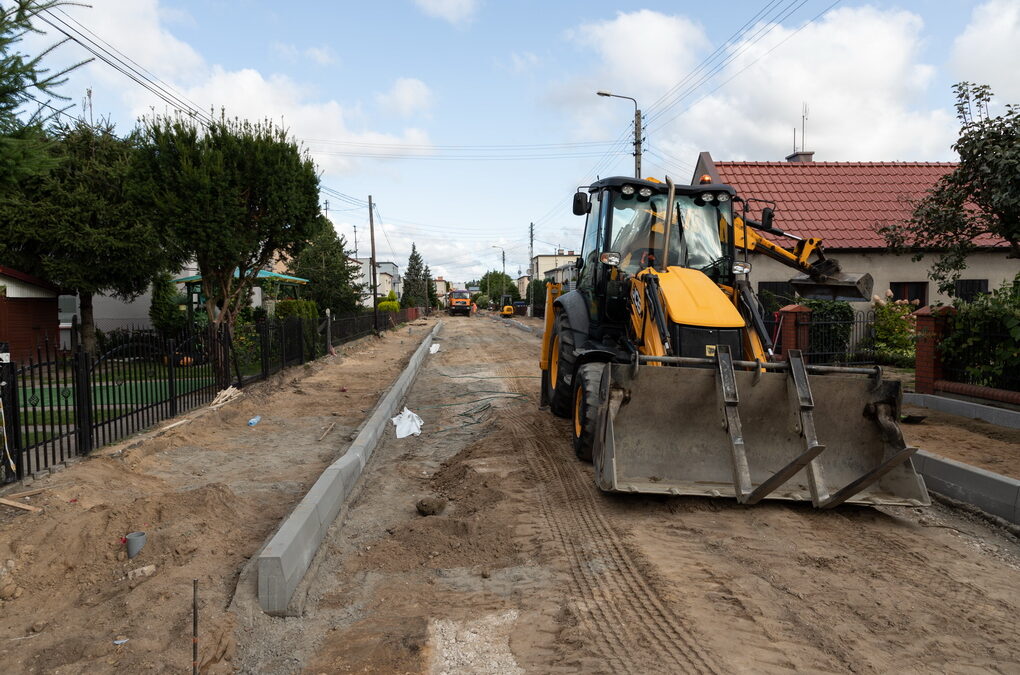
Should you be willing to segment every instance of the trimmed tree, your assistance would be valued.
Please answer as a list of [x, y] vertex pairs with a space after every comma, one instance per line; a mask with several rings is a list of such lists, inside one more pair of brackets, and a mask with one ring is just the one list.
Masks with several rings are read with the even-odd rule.
[[165, 336], [173, 337], [183, 329], [186, 323], [186, 317], [179, 307], [178, 300], [179, 292], [172, 280], [172, 276], [167, 272], [159, 272], [152, 281], [149, 316], [153, 326]]
[[432, 277], [429, 267], [426, 265], [424, 269], [424, 277], [426, 281], [427, 295], [428, 306], [434, 309], [439, 308], [440, 302], [434, 279]]
[[49, 149], [58, 165], [46, 175], [29, 177], [20, 181], [20, 191], [8, 197], [1, 214], [7, 234], [0, 243], [3, 258], [78, 295], [81, 317], [83, 347], [94, 355], [96, 347], [93, 302], [94, 294], [111, 293], [130, 300], [147, 290], [154, 274], [172, 265], [173, 259], [166, 256], [156, 229], [145, 210], [138, 207], [138, 187], [130, 168], [137, 148], [134, 136], [124, 139], [116, 136], [112, 125], [104, 122], [94, 127], [82, 121], [56, 129], [56, 141]]
[[938, 283], [941, 292], [953, 295], [955, 282], [966, 267], [967, 256], [977, 248], [975, 238], [990, 235], [1004, 240], [1009, 244], [1008, 257], [1020, 259], [1020, 154], [1020, 105], [1006, 105], [1004, 114], [991, 117], [988, 109], [993, 94], [988, 86], [962, 82], [953, 87], [957, 97], [956, 109], [961, 128], [959, 137], [952, 147], [961, 157], [957, 168], [943, 177], [915, 207], [912, 217], [907, 222], [880, 229], [892, 247], [915, 251], [914, 260], [922, 259], [925, 250], [936, 250], [942, 253], [931, 268], [929, 277]]
[[158, 116], [145, 120], [138, 170], [147, 182], [149, 203], [161, 231], [174, 243], [181, 257], [196, 260], [201, 276], [208, 318], [213, 325], [232, 328], [238, 313], [248, 301], [259, 270], [267, 269], [280, 255], [297, 256], [321, 227], [318, 194], [319, 181], [313, 162], [284, 131], [269, 121], [254, 123], [244, 120], [220, 118], [203, 130], [191, 119]]

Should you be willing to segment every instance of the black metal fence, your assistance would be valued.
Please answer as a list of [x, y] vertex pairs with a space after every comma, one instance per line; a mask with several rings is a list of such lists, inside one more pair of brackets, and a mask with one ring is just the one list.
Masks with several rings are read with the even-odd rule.
[[[19, 363], [0, 363], [0, 400], [3, 404], [0, 483], [17, 480], [126, 437], [179, 414], [211, 402], [218, 391], [232, 385], [240, 387], [264, 379], [287, 367], [304, 363], [327, 354], [334, 346], [373, 333], [375, 323], [372, 313], [317, 319], [289, 318], [236, 326], [233, 331], [207, 329], [166, 336], [152, 329], [121, 328], [105, 333], [96, 357], [89, 354], [81, 344], [75, 327], [70, 351], [48, 341], [40, 342], [32, 357]], [[380, 330], [418, 319], [419, 309], [409, 308], [394, 313], [379, 313]]]
[[856, 311], [851, 319], [831, 319], [821, 318], [813, 314], [802, 320], [807, 324], [809, 347], [805, 354], [811, 364], [823, 364], [860, 365], [874, 363], [876, 359], [874, 344], [874, 331], [875, 313], [871, 311]]
[[1020, 391], [1020, 342], [1005, 332], [989, 332], [981, 335], [981, 339], [972, 340], [966, 349], [942, 354], [944, 378], [950, 381], [1012, 391]]

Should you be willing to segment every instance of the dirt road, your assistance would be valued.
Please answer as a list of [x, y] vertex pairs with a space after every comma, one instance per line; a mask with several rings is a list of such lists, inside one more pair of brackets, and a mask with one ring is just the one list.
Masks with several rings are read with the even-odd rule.
[[[593, 485], [590, 466], [572, 457], [567, 422], [538, 411], [537, 335], [481, 317], [446, 319], [439, 353], [429, 359], [406, 403], [426, 421], [422, 436], [396, 440], [391, 431], [373, 455], [346, 515], [334, 525], [303, 587], [303, 616], [277, 620], [255, 614], [239, 618], [237, 667], [246, 672], [283, 673], [383, 672], [486, 673], [545, 672], [955, 672], [1020, 672], [1020, 546], [1015, 536], [941, 505], [923, 509], [842, 507], [834, 512], [774, 502], [747, 508], [726, 500], [603, 495]], [[438, 515], [420, 516], [415, 503], [430, 496], [446, 506]]]

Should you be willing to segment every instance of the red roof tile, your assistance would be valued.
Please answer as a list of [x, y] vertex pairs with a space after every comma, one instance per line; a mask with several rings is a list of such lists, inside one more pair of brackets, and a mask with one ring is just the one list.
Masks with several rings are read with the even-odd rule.
[[[820, 237], [828, 248], [886, 248], [886, 243], [877, 230], [881, 226], [901, 222], [910, 216], [913, 206], [941, 177], [955, 168], [956, 163], [892, 162], [717, 162], [715, 166], [722, 182], [733, 185], [741, 196], [776, 201], [775, 222], [777, 227], [798, 236]], [[987, 246], [1005, 245], [993, 237], [982, 237], [976, 243]]]

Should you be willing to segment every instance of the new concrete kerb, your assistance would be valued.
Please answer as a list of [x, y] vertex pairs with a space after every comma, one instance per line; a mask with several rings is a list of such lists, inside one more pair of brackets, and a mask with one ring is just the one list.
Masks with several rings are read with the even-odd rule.
[[311, 563], [328, 529], [339, 513], [344, 502], [350, 494], [371, 454], [414, 380], [442, 323], [440, 320], [418, 347], [406, 368], [379, 402], [356, 438], [342, 457], [325, 469], [313, 486], [285, 520], [259, 556], [257, 568], [259, 604], [264, 611], [271, 614], [280, 614], [286, 611], [295, 590]]

